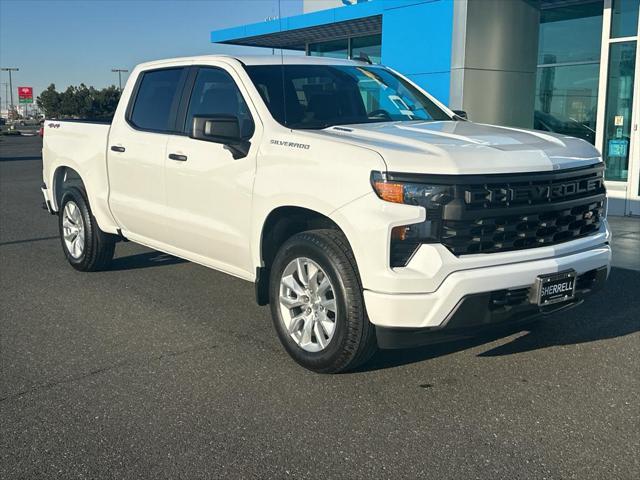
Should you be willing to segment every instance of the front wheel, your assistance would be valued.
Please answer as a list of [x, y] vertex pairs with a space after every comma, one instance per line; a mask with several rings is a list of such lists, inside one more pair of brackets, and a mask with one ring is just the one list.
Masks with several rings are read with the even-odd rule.
[[62, 246], [66, 257], [73, 268], [80, 271], [96, 271], [105, 269], [113, 258], [115, 246], [115, 237], [100, 230], [91, 212], [84, 192], [75, 187], [71, 187], [63, 195], [58, 216], [59, 220], [59, 229]]
[[306, 368], [321, 373], [336, 373], [355, 368], [368, 360], [376, 350], [375, 331], [366, 314], [360, 281], [354, 256], [344, 235], [337, 231], [328, 229], [303, 232], [295, 235], [285, 242], [277, 254], [271, 269], [270, 282], [270, 303], [274, 325], [282, 344], [293, 359]]

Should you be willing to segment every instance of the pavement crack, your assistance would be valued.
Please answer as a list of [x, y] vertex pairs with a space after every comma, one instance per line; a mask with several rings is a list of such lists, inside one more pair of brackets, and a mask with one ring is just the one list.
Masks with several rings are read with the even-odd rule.
[[14, 245], [17, 244], [28, 243], [58, 239], [60, 237], [58, 236], [50, 236], [48, 237], [43, 237], [26, 239], [9, 241], [4, 242], [0, 242], [0, 246]]
[[59, 385], [74, 383], [90, 377], [128, 366], [148, 364], [154, 361], [178, 357], [191, 353], [210, 350], [217, 348], [217, 345], [199, 345], [176, 351], [163, 352], [146, 358], [136, 359], [130, 359], [93, 369], [81, 374], [68, 377], [53, 381], [43, 383], [21, 391], [0, 398], [0, 403], [22, 397], [28, 394], [42, 390], [46, 390], [54, 388]]

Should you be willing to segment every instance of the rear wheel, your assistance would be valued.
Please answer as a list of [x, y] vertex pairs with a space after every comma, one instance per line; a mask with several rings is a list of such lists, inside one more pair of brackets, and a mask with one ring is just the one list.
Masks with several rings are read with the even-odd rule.
[[63, 194], [59, 212], [59, 231], [63, 250], [68, 261], [74, 268], [80, 271], [96, 271], [105, 269], [112, 260], [115, 248], [115, 237], [100, 230], [95, 219], [92, 214], [84, 192], [75, 187], [71, 187]]
[[362, 288], [353, 254], [344, 235], [335, 230], [315, 230], [297, 234], [285, 242], [277, 254], [271, 269], [270, 286], [270, 303], [275, 327], [281, 342], [289, 354], [304, 367], [320, 373], [335, 373], [355, 368], [368, 360], [376, 350], [375, 332], [366, 315], [362, 293]]

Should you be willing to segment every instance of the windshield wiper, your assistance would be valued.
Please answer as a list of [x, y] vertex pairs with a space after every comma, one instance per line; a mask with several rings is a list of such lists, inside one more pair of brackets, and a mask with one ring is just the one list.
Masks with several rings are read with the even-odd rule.
[[304, 123], [296, 123], [292, 124], [288, 124], [287, 127], [292, 129], [313, 130], [320, 129], [324, 129], [335, 125], [337, 124], [331, 123], [318, 124]]

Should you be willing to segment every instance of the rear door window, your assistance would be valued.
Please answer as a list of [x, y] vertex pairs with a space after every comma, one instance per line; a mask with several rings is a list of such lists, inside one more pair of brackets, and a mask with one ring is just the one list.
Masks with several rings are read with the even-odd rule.
[[184, 67], [167, 69], [144, 72], [138, 87], [134, 105], [128, 120], [139, 129], [161, 132], [175, 132], [175, 118], [182, 91], [186, 71]]

